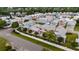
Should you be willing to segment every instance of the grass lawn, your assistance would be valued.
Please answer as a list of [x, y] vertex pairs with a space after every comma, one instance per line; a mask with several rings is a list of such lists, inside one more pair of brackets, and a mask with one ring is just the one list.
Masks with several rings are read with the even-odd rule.
[[57, 48], [53, 46], [47, 44], [33, 39], [29, 37], [24, 36], [14, 32], [11, 33], [16, 36], [24, 39], [34, 43], [42, 46], [45, 48], [50, 49], [52, 51], [65, 51], [63, 49]]
[[67, 42], [66, 42], [65, 46], [70, 47], [71, 47], [71, 42], [75, 42], [76, 38], [78, 38], [78, 35], [76, 34], [67, 34], [66, 37]]
[[79, 31], [79, 23], [77, 23], [75, 27], [75, 31]]
[[6, 43], [7, 43], [9, 42], [4, 39], [5, 38], [0, 37], [0, 51], [6, 51]]
[[75, 29], [75, 31], [79, 31], [79, 26], [76, 26]]
[[76, 39], [77, 37], [78, 39], [78, 35], [76, 34], [67, 34], [66, 37], [68, 38], [66, 38], [68, 42], [75, 41]]

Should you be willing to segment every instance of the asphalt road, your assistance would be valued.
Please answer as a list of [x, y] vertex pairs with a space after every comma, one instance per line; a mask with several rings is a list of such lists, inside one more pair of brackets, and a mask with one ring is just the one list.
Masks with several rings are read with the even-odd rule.
[[43, 47], [33, 43], [29, 41], [23, 39], [15, 36], [11, 34], [12, 29], [2, 29], [4, 30], [0, 30], [0, 36], [4, 37], [5, 38], [10, 42], [13, 47], [14, 48], [18, 51], [40, 51], [44, 48]]

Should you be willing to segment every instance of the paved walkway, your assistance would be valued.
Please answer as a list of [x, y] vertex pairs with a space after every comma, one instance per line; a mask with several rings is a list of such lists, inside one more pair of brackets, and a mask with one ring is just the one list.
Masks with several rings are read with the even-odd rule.
[[76, 51], [69, 48], [56, 44], [48, 42], [39, 38], [34, 37], [26, 34], [20, 32], [16, 30], [16, 32], [20, 33], [22, 35], [33, 38], [33, 39], [43, 42], [52, 46], [54, 46], [67, 51]]
[[0, 36], [1, 36], [7, 39], [17, 51], [40, 51], [44, 48], [43, 47], [33, 43], [25, 40], [21, 38], [17, 37], [13, 35], [11, 35], [10, 31], [11, 33], [11, 29], [2, 29], [4, 30], [0, 30]]

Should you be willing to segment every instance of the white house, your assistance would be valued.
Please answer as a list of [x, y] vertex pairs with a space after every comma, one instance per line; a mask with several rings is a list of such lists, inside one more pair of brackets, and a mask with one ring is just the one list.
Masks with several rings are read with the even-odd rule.
[[56, 28], [56, 32], [55, 33], [57, 37], [63, 37], [64, 39], [64, 43], [66, 39], [66, 32], [67, 32], [65, 28], [63, 26], [59, 26]]
[[32, 20], [31, 20], [27, 22], [24, 22], [23, 24], [23, 28], [30, 28], [36, 23]]
[[56, 30], [55, 34], [59, 37], [64, 37], [66, 34], [66, 29], [62, 26], [58, 26], [56, 29]]
[[49, 20], [46, 18], [39, 18], [38, 17], [37, 22], [44, 23], [45, 23]]
[[66, 29], [68, 33], [73, 33], [74, 32], [75, 24], [76, 26], [76, 21], [72, 19], [68, 21], [67, 24], [67, 25]]

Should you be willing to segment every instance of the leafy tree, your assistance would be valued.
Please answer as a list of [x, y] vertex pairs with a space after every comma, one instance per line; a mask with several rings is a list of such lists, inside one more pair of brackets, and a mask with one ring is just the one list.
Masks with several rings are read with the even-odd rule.
[[13, 22], [11, 27], [14, 28], [15, 28], [19, 27], [19, 23], [17, 22]]
[[26, 33], [28, 29], [27, 28], [23, 28], [23, 32]]
[[0, 28], [2, 28], [6, 25], [6, 21], [0, 19]]

